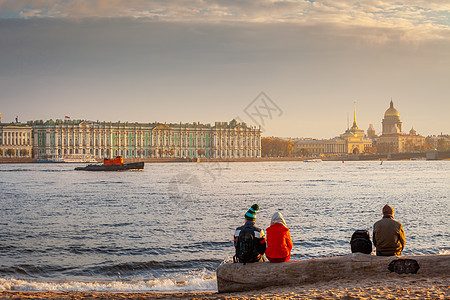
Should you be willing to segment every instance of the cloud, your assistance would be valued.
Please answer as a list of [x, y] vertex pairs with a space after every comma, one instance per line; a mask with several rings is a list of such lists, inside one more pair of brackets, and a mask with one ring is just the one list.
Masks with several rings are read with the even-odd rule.
[[[408, 42], [408, 32], [395, 28], [385, 28], [327, 23], [322, 22], [315, 25], [290, 23], [262, 24], [253, 22], [205, 24], [199, 23], [147, 21], [143, 18], [115, 18], [87, 19], [82, 21], [60, 18], [46, 19], [33, 18], [29, 19], [0, 20], [0, 94], [5, 103], [1, 114], [15, 116], [19, 112], [23, 119], [47, 119], [67, 113], [67, 106], [72, 110], [72, 115], [94, 120], [165, 121], [191, 121], [211, 122], [245, 116], [241, 110], [263, 89], [285, 112], [287, 126], [269, 135], [331, 137], [345, 129], [345, 105], [351, 112], [353, 100], [362, 100], [367, 111], [384, 111], [392, 96], [407, 120], [419, 120], [413, 125], [420, 133], [437, 132], [447, 124], [449, 62], [450, 44], [444, 40], [427, 40], [414, 47]], [[424, 108], [424, 101], [431, 107], [441, 107], [431, 122], [426, 122], [420, 113]], [[358, 119], [358, 126], [367, 128], [366, 122], [379, 123], [379, 112], [370, 117]], [[315, 113], [319, 102], [324, 119], [320, 120]], [[417, 118], [407, 113], [406, 108], [418, 109]]]
[[[323, 24], [352, 27], [360, 27], [386, 29], [396, 29], [404, 32], [403, 38], [412, 41], [427, 39], [448, 39], [450, 31], [450, 2], [443, 0], [416, 0], [400, 2], [370, 0], [361, 2], [342, 0], [301, 1], [297, 0], [0, 0], [0, 18], [73, 18], [77, 19], [92, 18], [117, 18], [122, 17], [174, 22], [228, 23], [232, 22], [255, 23], [289, 23], [302, 25], [315, 26]], [[378, 36], [374, 40], [380, 40]]]

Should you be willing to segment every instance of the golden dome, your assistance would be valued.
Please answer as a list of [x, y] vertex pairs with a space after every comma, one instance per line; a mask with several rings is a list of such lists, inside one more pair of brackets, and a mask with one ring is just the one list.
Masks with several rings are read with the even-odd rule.
[[398, 111], [393, 107], [393, 102], [391, 99], [390, 106], [386, 111], [384, 115], [385, 117], [390, 116], [395, 116], [399, 117], [400, 116]]

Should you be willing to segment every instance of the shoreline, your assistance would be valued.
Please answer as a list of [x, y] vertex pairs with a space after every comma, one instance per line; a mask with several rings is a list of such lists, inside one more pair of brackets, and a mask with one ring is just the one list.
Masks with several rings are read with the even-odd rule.
[[0, 299], [109, 299], [113, 300], [120, 299], [204, 299], [308, 299], [406, 299], [448, 299], [450, 295], [450, 281], [446, 275], [425, 276], [417, 274], [400, 275], [393, 273], [382, 278], [372, 276], [364, 278], [341, 278], [327, 282], [275, 287], [270, 287], [256, 291], [227, 293], [207, 292], [181, 292], [167, 293], [145, 292], [130, 293], [112, 292], [41, 292], [7, 291], [0, 292]]
[[[282, 272], [285, 277], [294, 278], [301, 277], [284, 285], [271, 285], [270, 281], [265, 286], [250, 290], [243, 289], [231, 292], [227, 291], [220, 293], [216, 291], [185, 291], [161, 292], [147, 291], [138, 292], [66, 291], [43, 290], [39, 291], [14, 291], [14, 285], [9, 286], [9, 290], [0, 291], [0, 299], [59, 299], [63, 300], [74, 299], [108, 299], [112, 300], [125, 299], [139, 300], [146, 299], [219, 299], [223, 300], [238, 299], [338, 299], [354, 300], [383, 299], [450, 299], [450, 281], [448, 265], [449, 258], [446, 254], [441, 260], [439, 255], [424, 256], [420, 262], [421, 267], [417, 273], [408, 273], [392, 271], [376, 268], [371, 268], [365, 259], [361, 260], [356, 259], [366, 258], [364, 254], [358, 254], [355, 258], [353, 254], [348, 256], [350, 264], [358, 263], [361, 268], [348, 272], [332, 261], [327, 261], [326, 272], [335, 272], [330, 276], [305, 278], [300, 274], [305, 270], [296, 267], [290, 270], [275, 266], [278, 272]], [[271, 274], [263, 269], [254, 268], [261, 264], [252, 264], [247, 271], [255, 272], [255, 281]], [[401, 256], [400, 258], [420, 260], [421, 256]], [[252, 279], [243, 281], [250, 283]], [[310, 267], [306, 269], [314, 272]], [[272, 276], [277, 274], [272, 272]]]
[[[442, 161], [446, 161], [450, 160], [450, 150], [439, 155], [434, 159], [426, 159], [425, 153], [403, 153], [375, 155], [354, 155], [330, 157], [270, 157], [248, 158], [207, 158], [189, 159], [191, 160], [176, 158], [124, 158], [125, 163], [137, 162], [154, 163], [178, 163], [201, 162], [206, 162], [215, 163], [220, 162], [224, 163], [235, 162], [274, 162], [297, 161], [301, 161], [319, 159], [323, 161], [381, 161], [413, 161], [418, 160], [435, 161], [437, 160]], [[27, 163], [46, 164], [44, 163], [38, 163], [37, 159], [29, 158], [10, 158], [0, 157], [0, 164], [14, 164]], [[62, 164], [60, 163], [50, 163], [51, 165], [56, 164]], [[76, 163], [79, 164], [90, 164], [88, 163]], [[101, 163], [100, 159], [97, 163]]]

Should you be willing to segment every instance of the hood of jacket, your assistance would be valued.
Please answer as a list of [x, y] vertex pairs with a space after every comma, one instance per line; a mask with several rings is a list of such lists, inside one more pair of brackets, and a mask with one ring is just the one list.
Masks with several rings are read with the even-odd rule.
[[273, 225], [277, 223], [282, 225], [286, 227], [287, 227], [286, 223], [281, 213], [279, 212], [277, 212], [273, 214], [271, 221], [271, 225]]

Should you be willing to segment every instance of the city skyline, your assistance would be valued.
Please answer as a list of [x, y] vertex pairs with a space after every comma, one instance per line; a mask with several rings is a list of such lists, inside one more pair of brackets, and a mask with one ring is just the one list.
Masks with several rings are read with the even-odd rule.
[[[5, 124], [10, 123], [18, 122], [23, 124], [36, 122], [41, 121], [45, 122], [50, 121], [73, 122], [84, 121], [94, 124], [107, 123], [114, 123], [118, 122], [134, 124], [134, 123], [141, 124], [160, 124], [177, 125], [179, 124], [185, 126], [185, 125], [194, 126], [197, 124], [199, 126], [216, 126], [213, 124], [232, 122], [238, 120], [237, 123], [242, 123], [245, 125], [255, 128], [261, 128], [262, 131], [263, 127], [258, 124], [258, 122], [252, 122], [251, 119], [249, 123], [245, 122], [239, 117], [233, 119], [229, 121], [223, 121], [221, 120], [209, 123], [201, 122], [168, 122], [161, 120], [150, 122], [136, 122], [132, 120], [120, 120], [116, 121], [104, 120], [92, 120], [72, 118], [67, 115], [61, 118], [53, 118], [41, 120], [36, 119], [28, 120], [19, 120], [17, 115], [13, 121], [9, 121], [3, 122], [1, 118], [1, 111], [0, 113], [0, 121]], [[349, 115], [347, 115], [347, 130], [352, 126], [350, 126], [354, 121], [358, 127], [358, 121], [357, 123], [356, 118], [356, 109], [354, 106], [353, 116], [352, 120], [349, 119]], [[317, 139], [317, 137], [309, 136], [310, 137], [300, 136], [285, 136], [281, 135], [276, 137], [284, 138], [303, 139]], [[369, 123], [368, 128], [364, 129], [364, 128], [359, 127], [367, 135], [368, 130], [375, 128], [373, 126], [369, 128], [374, 123]], [[424, 136], [432, 136], [449, 133], [442, 131], [437, 133], [427, 135], [417, 134]], [[402, 133], [408, 134], [410, 130], [416, 131], [416, 128], [412, 127], [406, 130], [401, 130]], [[263, 130], [261, 135], [264, 137], [275, 137], [275, 136], [265, 135]], [[331, 138], [338, 137], [341, 133], [336, 134], [338, 135], [328, 137], [326, 138]], [[377, 136], [383, 133], [375, 131], [375, 135]], [[265, 118], [266, 122], [270, 122], [272, 119]]]
[[280, 109], [281, 115], [272, 116], [264, 126], [263, 136], [329, 138], [338, 135], [347, 128], [347, 115], [353, 117], [353, 104], [356, 100], [356, 122], [365, 132], [371, 123], [379, 134], [383, 115], [392, 99], [400, 114], [404, 133], [413, 127], [423, 136], [449, 132], [450, 37], [449, 6], [446, 1], [416, 1], [412, 3], [325, 1], [232, 1], [225, 4], [218, 1], [188, 1], [182, 5], [175, 1], [136, 1], [89, 1], [0, 1], [0, 110], [3, 122], [13, 122], [18, 115], [19, 121], [61, 119], [66, 115], [74, 119], [148, 123], [155, 122], [180, 123], [227, 121], [237, 118], [251, 125], [256, 125], [244, 110], [261, 92], [265, 92]]

